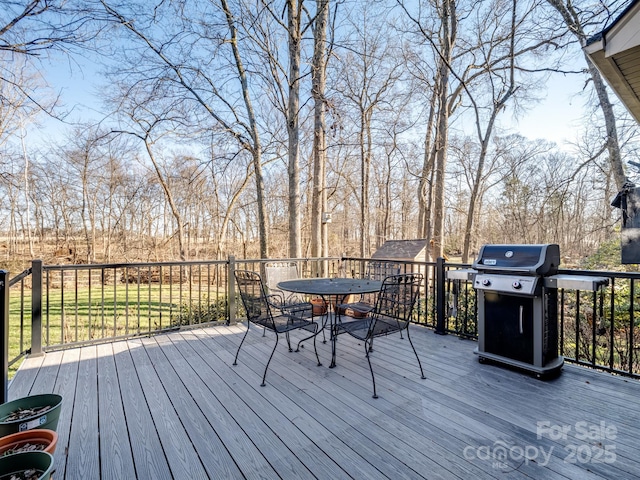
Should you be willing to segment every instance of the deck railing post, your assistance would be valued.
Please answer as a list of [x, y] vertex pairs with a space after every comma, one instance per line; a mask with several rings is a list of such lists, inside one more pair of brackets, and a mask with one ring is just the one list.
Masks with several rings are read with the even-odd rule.
[[236, 267], [235, 264], [235, 257], [231, 255], [228, 258], [228, 271], [227, 275], [228, 281], [228, 290], [227, 301], [229, 310], [228, 319], [228, 324], [236, 324], [236, 303], [234, 273]]
[[8, 381], [9, 329], [9, 302], [10, 298], [9, 293], [9, 272], [4, 270], [0, 270], [0, 307], [1, 333], [0, 342], [2, 350], [0, 359], [2, 372], [2, 384], [0, 388], [0, 403], [4, 403], [8, 401]]
[[42, 349], [42, 284], [43, 264], [43, 260], [32, 260], [32, 327], [31, 350], [30, 354], [33, 356], [38, 356], [43, 354]]
[[446, 297], [445, 290], [445, 261], [443, 257], [438, 257], [436, 261], [436, 270], [435, 274], [436, 288], [436, 324], [435, 333], [442, 335], [446, 335], [445, 316], [445, 301]]

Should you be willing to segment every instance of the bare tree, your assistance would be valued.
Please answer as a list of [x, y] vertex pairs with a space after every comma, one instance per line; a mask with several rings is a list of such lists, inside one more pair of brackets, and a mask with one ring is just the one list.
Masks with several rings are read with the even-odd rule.
[[[592, 82], [605, 123], [606, 136], [604, 140], [617, 189], [621, 190], [627, 179], [623, 167], [614, 111], [604, 82], [599, 72], [590, 60], [587, 54], [583, 49], [583, 53], [587, 67], [589, 78]], [[581, 47], [585, 46], [589, 36], [585, 30], [585, 23], [596, 21], [600, 15], [608, 13], [606, 5], [601, 5], [602, 10], [594, 13], [590, 8], [581, 11], [580, 6], [571, 1], [553, 0], [548, 0], [549, 4], [558, 12], [568, 32], [575, 37]]]
[[[432, 21], [433, 17], [423, 17], [420, 10], [416, 13], [412, 13], [411, 6], [402, 1], [398, 2], [410, 20], [417, 28], [420, 36], [428, 42], [434, 49], [436, 53], [437, 69], [434, 82], [434, 95], [437, 99], [434, 104], [435, 108], [433, 142], [434, 187], [433, 208], [433, 229], [430, 241], [432, 248], [432, 256], [437, 257], [442, 256], [444, 252], [445, 188], [445, 177], [449, 136], [449, 118], [457, 98], [450, 93], [454, 54], [458, 33], [459, 14], [457, 10], [457, 2], [453, 0], [443, 0], [432, 5], [437, 24], [433, 29], [426, 24]], [[431, 162], [428, 156], [432, 153], [425, 151], [426, 158], [424, 173], [428, 173], [427, 165]], [[431, 145], [429, 140], [425, 144], [425, 150]]]
[[[481, 125], [481, 116], [480, 107], [473, 94], [467, 89], [466, 91], [472, 103], [476, 119], [476, 128], [478, 139], [480, 143], [480, 151], [476, 171], [472, 182], [464, 238], [462, 257], [462, 263], [468, 262], [471, 245], [471, 238], [476, 206], [479, 201], [484, 168], [490, 141], [497, 116], [504, 108], [508, 101], [518, 88], [515, 81], [516, 53], [515, 48], [517, 19], [516, 0], [513, 0], [510, 13], [511, 21], [504, 35], [499, 32], [503, 29], [499, 19], [494, 23], [490, 19], [505, 13], [494, 10], [489, 18], [483, 17], [481, 22], [490, 32], [490, 36], [493, 40], [489, 42], [483, 57], [490, 78], [488, 82], [491, 102], [488, 108], [489, 112], [484, 132]], [[506, 53], [497, 55], [504, 55], [505, 64], [496, 64], [493, 58], [495, 52], [502, 43], [508, 44]], [[504, 77], [500, 76], [502, 69], [505, 73]]]
[[77, 47], [83, 47], [85, 43], [94, 38], [100, 28], [91, 10], [85, 6], [83, 2], [69, 2], [65, 0], [28, 0], [2, 2], [0, 13], [0, 51], [8, 61], [0, 66], [0, 83], [10, 85], [26, 99], [28, 104], [53, 115], [53, 108], [57, 103], [40, 97], [41, 93], [32, 83], [22, 83], [21, 78], [11, 66], [16, 62], [21, 63], [34, 72], [39, 71], [36, 61], [52, 52], [67, 53]]
[[329, 0], [316, 0], [316, 7], [317, 13], [314, 28], [314, 51], [312, 63], [312, 85], [311, 92], [314, 104], [313, 151], [313, 180], [311, 210], [311, 253], [313, 257], [328, 256], [328, 246], [327, 223], [322, 218], [323, 212], [327, 212], [326, 169], [326, 122], [325, 111], [327, 107], [325, 99], [327, 55], [327, 29], [329, 17]]
[[395, 48], [395, 43], [391, 38], [383, 25], [377, 25], [369, 20], [374, 14], [364, 11], [352, 12], [352, 22], [355, 38], [349, 42], [349, 48], [340, 59], [341, 67], [336, 89], [339, 93], [354, 110], [355, 133], [359, 159], [359, 171], [355, 178], [359, 181], [359, 191], [357, 198], [359, 205], [359, 217], [360, 255], [364, 257], [370, 254], [371, 241], [370, 227], [371, 223], [369, 202], [371, 201], [370, 186], [371, 165], [374, 153], [374, 135], [373, 128], [374, 114], [388, 101], [401, 77], [403, 69], [400, 62], [402, 57]]
[[[150, 92], [162, 92], [173, 97], [182, 112], [191, 112], [196, 122], [203, 119], [202, 115], [193, 112], [189, 104], [197, 105], [205, 116], [214, 122], [213, 130], [224, 132], [237, 143], [240, 148], [251, 155], [256, 192], [256, 207], [258, 214], [260, 257], [268, 258], [269, 235], [262, 161], [262, 146], [257, 116], [252, 99], [253, 95], [239, 42], [237, 21], [240, 16], [233, 13], [227, 0], [220, 0], [212, 14], [219, 14], [220, 18], [200, 18], [190, 19], [187, 15], [202, 15], [200, 11], [178, 8], [165, 14], [175, 19], [176, 14], [180, 20], [177, 32], [167, 32], [166, 39], [154, 40], [153, 35], [160, 32], [152, 27], [157, 18], [145, 19], [151, 23], [148, 32], [144, 31], [144, 12], [131, 13], [142, 18], [138, 22], [116, 9], [107, 0], [102, 0], [105, 11], [133, 36], [151, 57], [147, 59], [155, 71], [162, 72], [150, 79], [147, 72], [138, 70], [134, 88], [143, 88], [147, 83]], [[227, 79], [219, 79], [220, 69], [215, 67], [209, 73], [204, 68], [210, 64], [210, 59], [190, 55], [183, 38], [193, 38], [205, 44], [228, 47], [230, 55], [228, 67], [235, 73]], [[132, 66], [135, 70], [140, 57], [134, 56]], [[236, 82], [237, 88], [230, 96], [231, 82]], [[241, 97], [237, 106], [229, 97]], [[224, 33], [217, 21], [222, 21], [226, 28]]]

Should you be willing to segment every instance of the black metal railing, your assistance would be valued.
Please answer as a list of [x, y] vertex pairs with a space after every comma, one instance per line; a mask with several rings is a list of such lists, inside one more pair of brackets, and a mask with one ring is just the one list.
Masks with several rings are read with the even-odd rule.
[[[300, 277], [360, 277], [419, 271], [426, 278], [417, 303], [414, 321], [434, 329], [438, 334], [453, 334], [472, 339], [477, 338], [476, 295], [470, 281], [447, 279], [446, 270], [467, 269], [470, 265], [449, 263], [440, 258], [436, 263], [349, 257], [335, 258], [237, 260], [232, 257], [221, 261], [177, 262], [89, 265], [45, 265], [39, 260], [33, 262], [31, 267], [7, 282], [0, 282], [0, 294], [7, 299], [0, 313], [7, 332], [4, 360], [9, 369], [26, 354], [38, 355], [46, 351], [161, 332], [178, 328], [220, 322], [235, 322], [238, 306], [232, 272], [236, 269], [248, 269], [263, 273], [266, 263], [277, 261], [296, 263]], [[611, 284], [597, 292], [559, 290], [559, 350], [566, 360], [583, 365], [640, 378], [640, 287], [640, 274], [614, 272], [562, 270], [562, 274], [603, 276], [609, 278]]]
[[[570, 362], [619, 374], [640, 378], [640, 273], [573, 270], [561, 270], [557, 273], [566, 275], [607, 277], [610, 284], [596, 291], [585, 291], [565, 289], [558, 289], [559, 353]], [[477, 312], [475, 291], [470, 281], [446, 280], [443, 289], [445, 297], [445, 332], [477, 339]], [[446, 269], [470, 268], [470, 265], [447, 264]]]
[[639, 309], [640, 295], [638, 288], [640, 280], [639, 273], [563, 270], [558, 273], [577, 275], [596, 275], [609, 278], [609, 285], [597, 292], [585, 291], [561, 291], [559, 297], [560, 354], [575, 363], [635, 377], [640, 377], [640, 313]]
[[[186, 326], [235, 321], [237, 306], [232, 271], [237, 268], [262, 271], [264, 265], [272, 260], [236, 260], [232, 257], [226, 260], [212, 261], [133, 263], [83, 265], [44, 265], [41, 260], [32, 261], [32, 266], [11, 280], [12, 299], [7, 321], [12, 336], [8, 352], [9, 366], [13, 365], [26, 354], [37, 355], [46, 351], [157, 333]], [[339, 258], [324, 259], [286, 259], [296, 263], [303, 276], [319, 275], [338, 276]]]

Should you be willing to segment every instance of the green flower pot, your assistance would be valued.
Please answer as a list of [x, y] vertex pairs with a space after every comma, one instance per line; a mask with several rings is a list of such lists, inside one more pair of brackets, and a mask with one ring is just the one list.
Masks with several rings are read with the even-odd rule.
[[[43, 394], [41, 395], [34, 395], [17, 399], [0, 405], [0, 437], [18, 432], [29, 430], [37, 428], [42, 429], [56, 430], [58, 422], [62, 397], [56, 394]], [[7, 418], [13, 413], [20, 410], [36, 408], [39, 407], [51, 407], [45, 411], [23, 418], [12, 420]]]
[[13, 476], [30, 469], [34, 469], [39, 472], [38, 480], [49, 480], [53, 469], [54, 459], [52, 455], [46, 452], [40, 451], [34, 452], [19, 453], [0, 458], [0, 480], [4, 480], [9, 479]]

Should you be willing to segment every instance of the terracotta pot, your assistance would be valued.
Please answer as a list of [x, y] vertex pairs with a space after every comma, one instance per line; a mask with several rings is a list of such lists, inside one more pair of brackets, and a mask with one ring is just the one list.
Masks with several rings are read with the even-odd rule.
[[58, 436], [55, 431], [47, 429], [33, 429], [8, 435], [0, 438], [0, 457], [9, 454], [8, 452], [21, 448], [28, 444], [33, 445], [43, 445], [46, 447], [42, 451], [52, 454], [54, 453], [57, 444]]
[[358, 311], [352, 309], [348, 309], [347, 311], [347, 315], [352, 317], [355, 318], [362, 319], [360, 318], [365, 318], [367, 315], [367, 313]]
[[322, 315], [326, 314], [327, 310], [327, 306], [325, 301], [323, 299], [319, 298], [315, 298], [311, 300], [311, 302], [313, 306], [313, 315]]
[[343, 307], [338, 307], [340, 308], [336, 308], [336, 313], [340, 315], [346, 315], [348, 311], [348, 309]]

